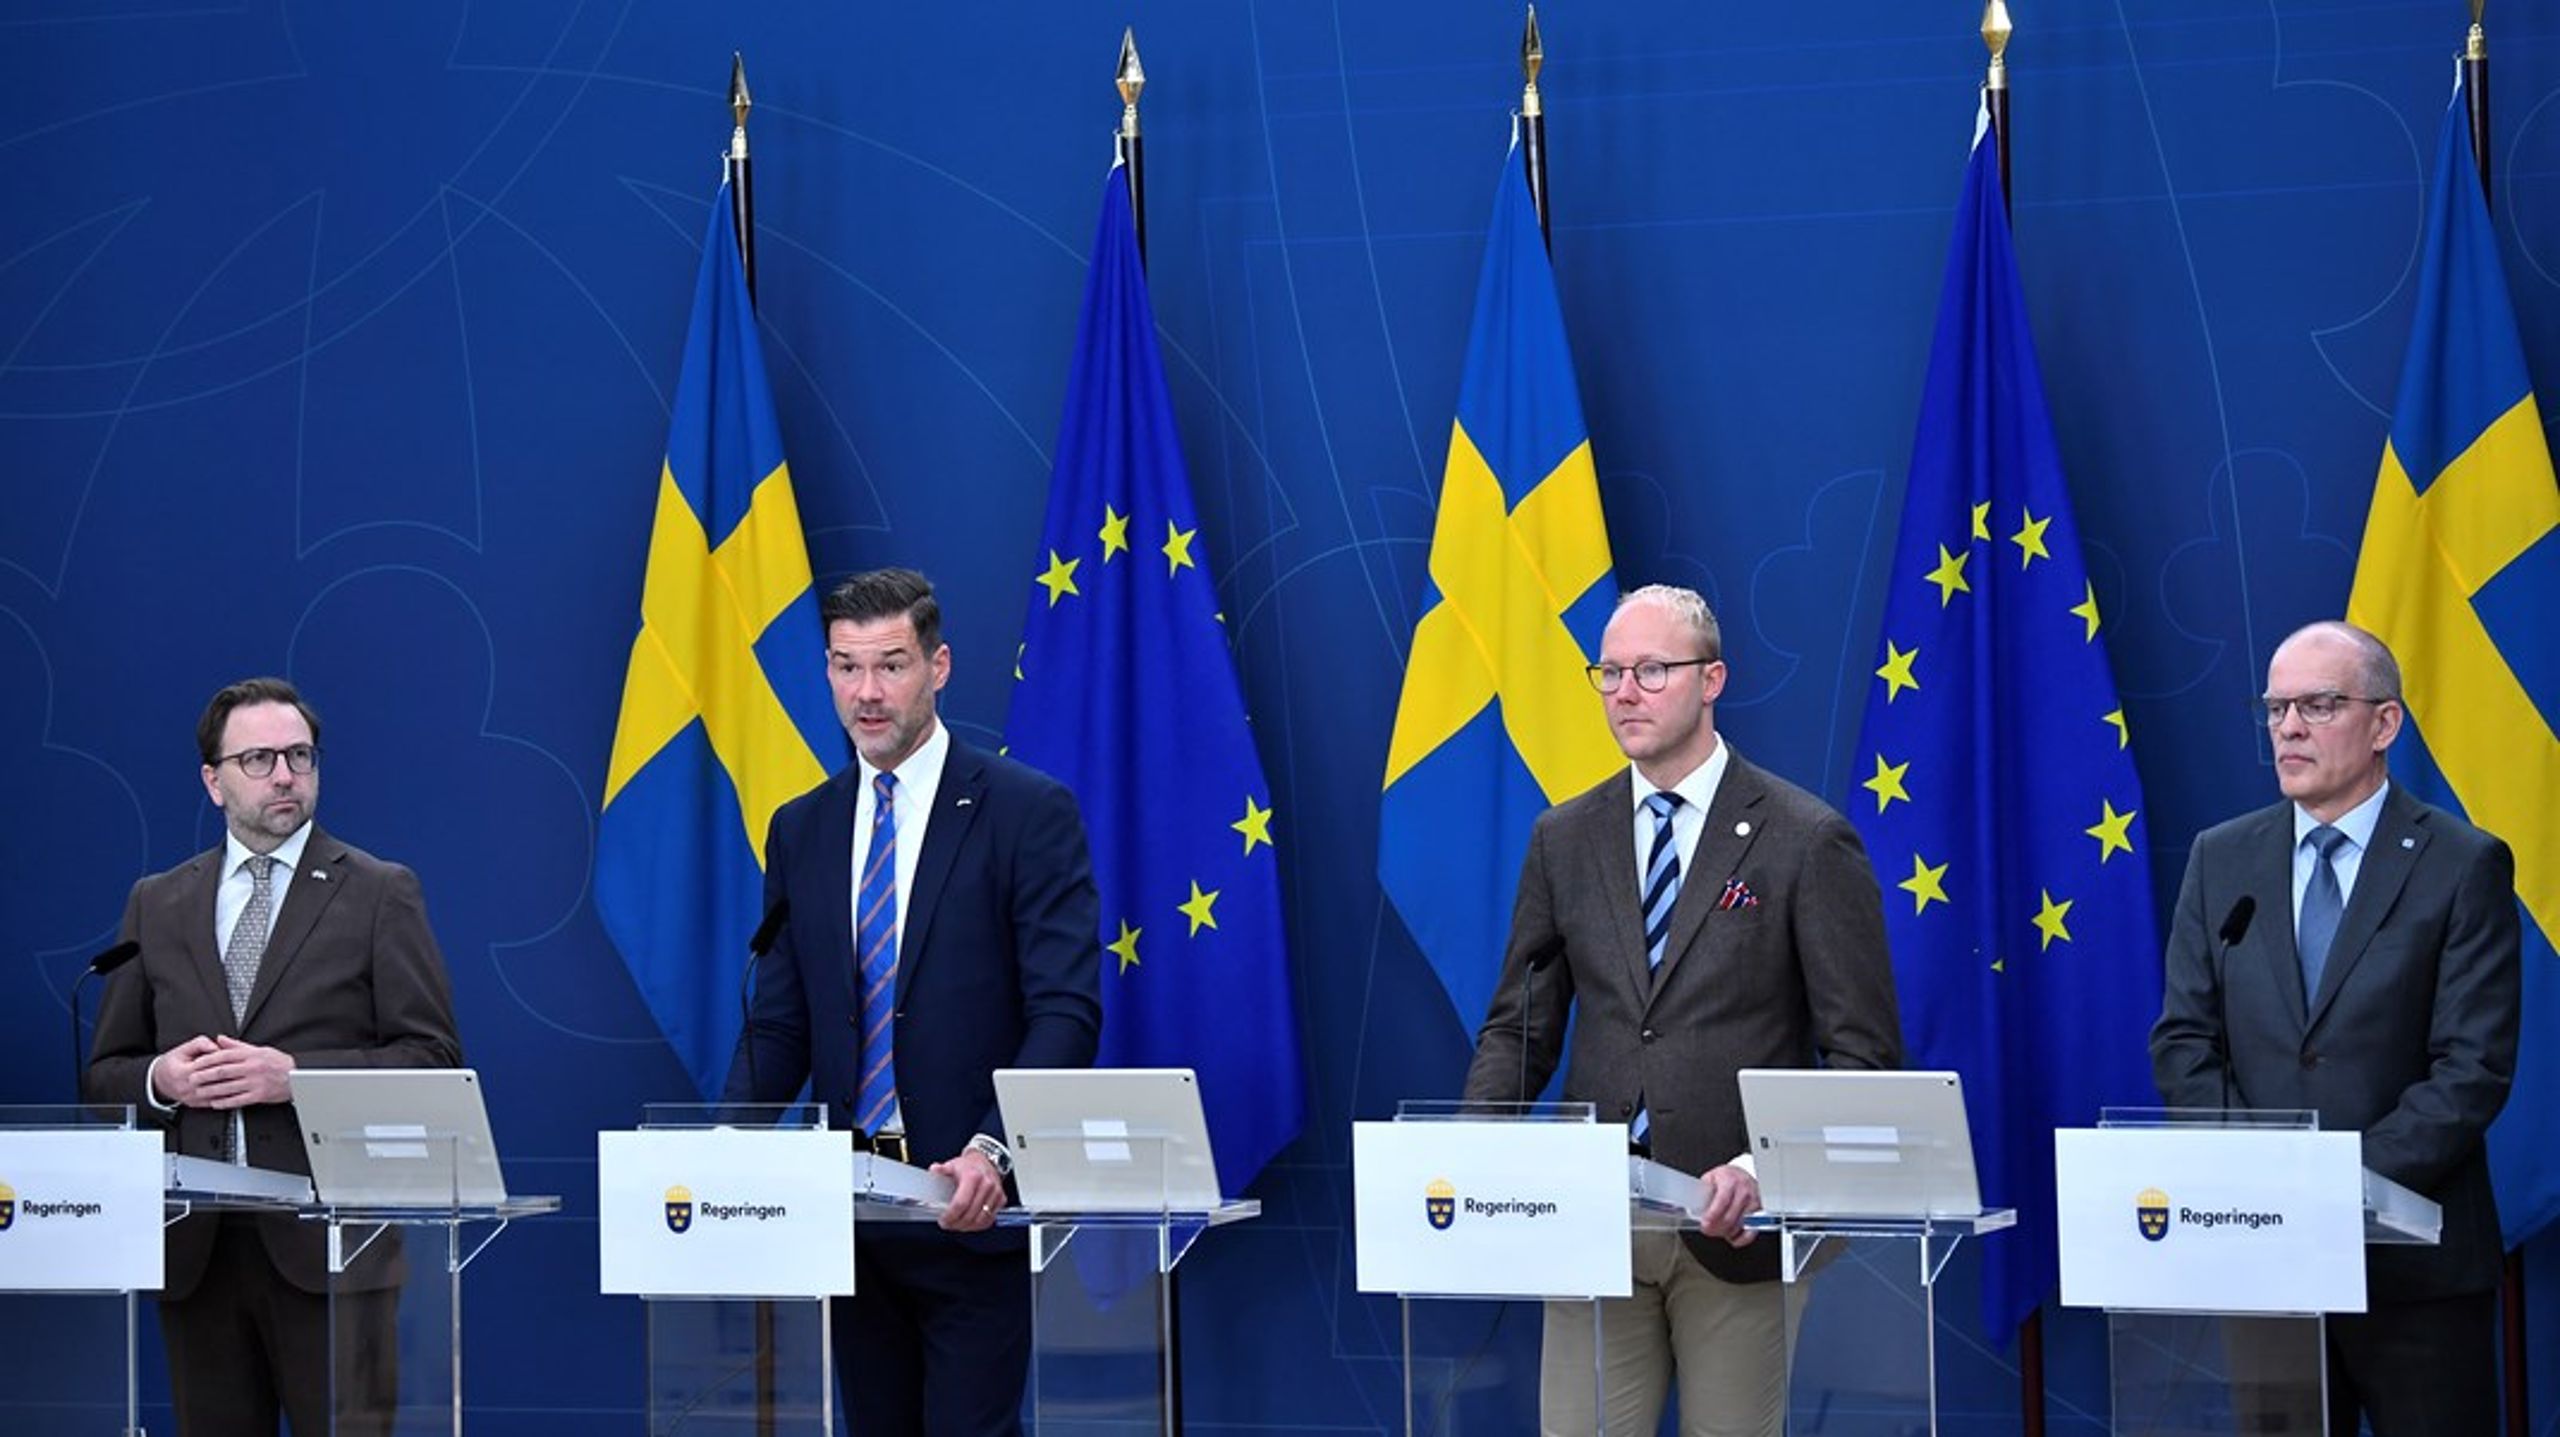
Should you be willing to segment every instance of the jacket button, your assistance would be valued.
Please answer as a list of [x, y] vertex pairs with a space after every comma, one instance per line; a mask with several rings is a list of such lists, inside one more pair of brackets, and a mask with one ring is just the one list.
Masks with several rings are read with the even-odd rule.
[[1621, 1118], [1632, 1118], [1635, 1111], [1635, 1105], [1631, 1102], [1621, 1102]]

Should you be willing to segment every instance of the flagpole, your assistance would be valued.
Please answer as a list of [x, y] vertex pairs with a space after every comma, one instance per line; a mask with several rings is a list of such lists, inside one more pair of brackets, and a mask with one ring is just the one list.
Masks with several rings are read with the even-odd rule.
[[1991, 54], [1983, 84], [1983, 97], [1996, 154], [2005, 217], [2013, 212], [2011, 193], [2010, 95], [2005, 51], [2013, 30], [2004, 0], [1986, 0], [1980, 33]]
[[1140, 130], [1139, 101], [1146, 79], [1134, 37], [1134, 27], [1125, 29], [1114, 82], [1124, 103], [1120, 126], [1115, 132], [1115, 151], [1124, 170], [1129, 193], [1140, 266], [1145, 265], [1147, 229], [1143, 173], [1143, 144]]
[[1544, 113], [1538, 80], [1543, 61], [1543, 47], [1534, 4], [1529, 5], [1521, 45], [1521, 64], [1524, 77], [1524, 86], [1519, 115], [1520, 139], [1527, 180], [1540, 228], [1542, 243], [1551, 251], [1547, 155]]
[[729, 146], [724, 155], [724, 174], [728, 182], [742, 266], [751, 304], [755, 300], [756, 260], [751, 171], [747, 135], [747, 122], [752, 103], [747, 84], [742, 53], [733, 51], [733, 66], [728, 99], [736, 120]]

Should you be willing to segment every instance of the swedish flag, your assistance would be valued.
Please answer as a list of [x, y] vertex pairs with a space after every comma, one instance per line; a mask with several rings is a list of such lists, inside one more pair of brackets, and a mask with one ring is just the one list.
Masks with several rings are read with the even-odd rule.
[[1866, 702], [1856, 762], [1863, 782], [1848, 807], [1878, 868], [1911, 1063], [1961, 1072], [1985, 1202], [2018, 1210], [2018, 1233], [1984, 1247], [1983, 1322], [1989, 1337], [2003, 1342], [2057, 1283], [2052, 1129], [2091, 1123], [2102, 1105], [2153, 1102], [2146, 1035], [2162, 998], [2143, 799], [2042, 385], [2000, 190], [1995, 141], [1978, 138], [1965, 174], [1928, 367], [1873, 683]]
[[1516, 151], [1506, 158], [1484, 256], [1429, 560], [1429, 580], [1407, 665], [1384, 775], [1379, 853], [1381, 884], [1450, 995], [1459, 1021], [1471, 1031], [1489, 1008], [1531, 825], [1549, 805], [1589, 788], [1625, 763], [1582, 671], [1595, 655], [1616, 596], [1610, 548], [1553, 274]]
[[845, 747], [823, 679], [822, 642], [807, 553], [768, 385], [725, 186], [712, 210], [667, 441], [641, 601], [641, 625], [631, 651], [599, 823], [595, 886], [598, 913], [672, 1048], [706, 1099], [720, 1091], [737, 1041], [744, 943], [759, 920], [762, 842], [774, 809], [822, 781]]
[[1010, 755], [1064, 781], [1079, 798], [1104, 907], [1101, 1066], [1195, 1068], [1222, 1184], [1239, 1192], [1302, 1127], [1306, 1090], [1277, 873], [1277, 808], [1259, 761], [1205, 554], [1171, 409], [1124, 171], [1109, 173], [1082, 311], [1007, 732]]
[[2348, 606], [2348, 620], [2379, 635], [2402, 661], [2409, 729], [2391, 751], [2394, 780], [2504, 838], [2514, 850], [2518, 892], [2526, 913], [2523, 1034], [2509, 1103], [2489, 1133], [2490, 1160], [2507, 1241], [2513, 1246], [2560, 1216], [2560, 957], [2560, 806], [2560, 648], [2550, 621], [2560, 610], [2560, 493], [2531, 387], [2458, 88], [2437, 144], [2412, 333]]

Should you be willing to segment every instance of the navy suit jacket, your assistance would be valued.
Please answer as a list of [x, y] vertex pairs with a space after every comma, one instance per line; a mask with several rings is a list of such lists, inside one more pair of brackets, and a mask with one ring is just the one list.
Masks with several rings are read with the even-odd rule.
[[[2292, 901], [2293, 806], [2282, 802], [2205, 831], [2195, 842], [2167, 944], [2165, 1009], [2150, 1037], [2155, 1079], [2171, 1106], [2317, 1109], [2323, 1129], [2359, 1131], [2365, 1166], [2442, 1204], [2442, 1241], [2438, 1248], [2368, 1247], [2369, 1292], [2376, 1301], [2414, 1301], [2489, 1290], [2497, 1285], [2503, 1246], [2483, 1136], [2509, 1095], [2518, 1045], [2521, 960], [2513, 859], [2506, 843], [2451, 814], [2416, 801], [2396, 784], [2386, 798], [2314, 993], [2303, 992]], [[2243, 895], [2255, 900], [2255, 918], [2225, 954], [2219, 933]]]
[[[965, 745], [954, 735], [927, 825], [899, 939], [893, 1055], [901, 1113], [916, 1162], [940, 1162], [956, 1155], [974, 1132], [1003, 1138], [991, 1077], [998, 1067], [1084, 1067], [1093, 1063], [1099, 1038], [1099, 899], [1080, 813], [1068, 788], [1034, 769]], [[860, 1081], [860, 1011], [852, 919], [853, 835], [861, 768], [855, 763], [776, 812], [766, 841], [765, 903], [790, 902], [788, 921], [762, 964], [749, 1018], [725, 1088], [732, 1102], [786, 1103], [808, 1082], [836, 1125], [852, 1129]]]

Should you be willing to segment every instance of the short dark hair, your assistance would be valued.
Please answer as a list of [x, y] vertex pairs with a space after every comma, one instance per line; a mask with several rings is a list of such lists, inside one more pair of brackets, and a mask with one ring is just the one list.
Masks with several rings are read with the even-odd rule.
[[931, 581], [913, 569], [890, 567], [857, 574], [839, 583], [825, 595], [820, 607], [822, 622], [827, 628], [840, 621], [864, 623], [904, 616], [912, 622], [923, 657], [930, 658], [941, 646], [941, 614]]
[[219, 690], [212, 698], [199, 721], [197, 732], [201, 762], [211, 767], [223, 756], [221, 747], [229, 716], [239, 707], [267, 703], [291, 704], [301, 715], [309, 729], [315, 747], [320, 740], [321, 718], [288, 681], [273, 677], [256, 677], [235, 682]]

